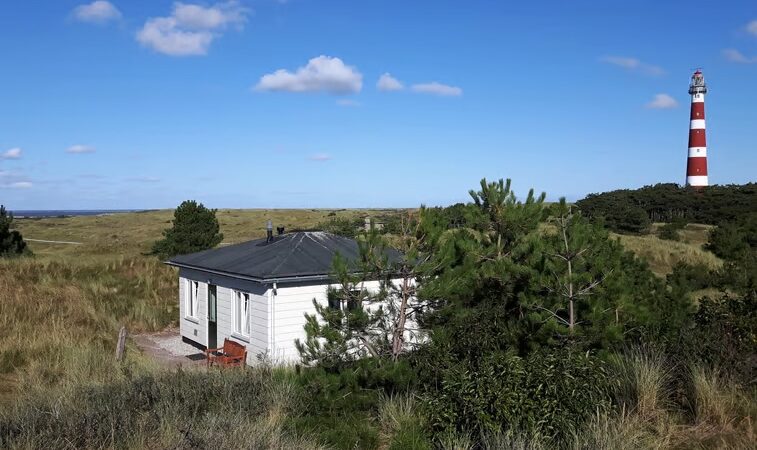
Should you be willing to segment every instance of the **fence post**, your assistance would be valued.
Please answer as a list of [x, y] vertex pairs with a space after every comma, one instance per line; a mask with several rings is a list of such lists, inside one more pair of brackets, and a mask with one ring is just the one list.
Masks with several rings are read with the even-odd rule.
[[119, 332], [117, 345], [116, 352], [116, 361], [122, 361], [124, 357], [125, 353], [125, 348], [127, 333], [126, 327], [122, 326]]

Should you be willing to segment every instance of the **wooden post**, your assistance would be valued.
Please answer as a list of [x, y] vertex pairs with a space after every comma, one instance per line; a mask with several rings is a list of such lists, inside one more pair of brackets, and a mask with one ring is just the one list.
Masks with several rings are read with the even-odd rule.
[[126, 327], [122, 326], [119, 332], [117, 345], [116, 352], [116, 360], [121, 362], [124, 358], [127, 333]]

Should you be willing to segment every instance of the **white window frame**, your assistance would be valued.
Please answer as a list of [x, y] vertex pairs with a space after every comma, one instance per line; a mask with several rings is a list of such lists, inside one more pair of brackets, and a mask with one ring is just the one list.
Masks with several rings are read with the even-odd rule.
[[[251, 320], [252, 298], [251, 294], [247, 292], [235, 290], [232, 290], [232, 314], [233, 330], [234, 334], [248, 338], [251, 336]], [[243, 311], [242, 307], [246, 300], [246, 310]]]
[[198, 305], [200, 282], [193, 280], [185, 279], [185, 317], [197, 320], [198, 318]]

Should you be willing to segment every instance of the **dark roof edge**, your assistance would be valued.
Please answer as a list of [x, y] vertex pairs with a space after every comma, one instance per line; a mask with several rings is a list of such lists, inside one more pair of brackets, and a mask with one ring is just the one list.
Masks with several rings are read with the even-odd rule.
[[248, 281], [252, 281], [264, 284], [283, 282], [314, 281], [319, 281], [331, 279], [333, 277], [329, 274], [319, 275], [309, 275], [285, 277], [265, 278], [254, 277], [245, 275], [211, 269], [206, 268], [183, 263], [178, 263], [170, 260], [163, 263], [170, 266], [190, 269], [210, 273]]

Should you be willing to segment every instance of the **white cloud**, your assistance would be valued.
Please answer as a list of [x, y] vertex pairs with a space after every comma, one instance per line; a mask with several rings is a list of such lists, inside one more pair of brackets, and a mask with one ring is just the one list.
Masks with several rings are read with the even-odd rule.
[[96, 0], [89, 4], [78, 5], [73, 12], [73, 16], [79, 21], [98, 24], [103, 24], [109, 21], [120, 19], [122, 16], [119, 10], [110, 2], [102, 0]]
[[617, 56], [607, 56], [600, 59], [602, 62], [624, 68], [628, 70], [635, 71], [648, 75], [653, 75], [655, 76], [662, 75], [666, 72], [661, 67], [645, 63], [636, 58]]
[[739, 51], [735, 49], [723, 49], [722, 53], [725, 59], [731, 62], [738, 63], [748, 64], [753, 63], [757, 63], [757, 57], [748, 57]]
[[249, 10], [243, 7], [235, 0], [222, 2], [209, 7], [193, 4], [187, 4], [179, 2], [174, 3], [172, 14], [167, 17], [150, 18], [137, 33], [136, 38], [141, 44], [158, 52], [173, 56], [182, 56], [203, 55], [207, 54], [211, 44], [226, 29], [230, 26], [242, 27], [246, 21]]
[[348, 107], [355, 107], [360, 106], [359, 102], [353, 99], [350, 99], [347, 98], [343, 99], [338, 99], [336, 102], [338, 105]]
[[453, 86], [443, 84], [436, 82], [432, 82], [430, 83], [426, 83], [416, 84], [412, 85], [411, 89], [415, 92], [420, 93], [437, 95], [442, 96], [461, 96], [463, 92], [461, 88]]
[[66, 149], [66, 153], [73, 154], [80, 154], [93, 153], [97, 150], [94, 147], [86, 145], [82, 145], [78, 144], [79, 145], [74, 145], [69, 147]]
[[0, 159], [20, 159], [21, 157], [22, 152], [21, 148], [12, 148], [0, 154]]
[[332, 159], [332, 156], [328, 154], [322, 153], [318, 153], [320, 154], [315, 154], [308, 157], [309, 160], [319, 162], [324, 162]]
[[345, 65], [340, 58], [321, 55], [308, 61], [307, 65], [299, 68], [293, 73], [281, 68], [273, 73], [264, 75], [253, 89], [259, 91], [302, 92], [326, 92], [335, 94], [358, 93], [362, 88], [362, 74], [354, 67]]
[[32, 183], [26, 177], [21, 174], [11, 172], [7, 171], [0, 171], [0, 189], [21, 189], [28, 188], [32, 187]]
[[745, 27], [747, 32], [753, 35], [757, 36], [757, 19], [748, 23], [746, 27]]
[[674, 98], [667, 94], [662, 94], [656, 94], [653, 99], [653, 100], [647, 103], [646, 107], [652, 109], [670, 109], [678, 107], [678, 102]]
[[384, 73], [379, 79], [376, 86], [377, 86], [378, 90], [387, 92], [390, 91], [398, 91], [404, 88], [403, 84], [397, 79], [393, 77], [390, 73]]

